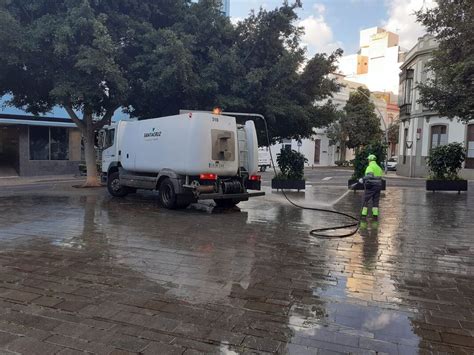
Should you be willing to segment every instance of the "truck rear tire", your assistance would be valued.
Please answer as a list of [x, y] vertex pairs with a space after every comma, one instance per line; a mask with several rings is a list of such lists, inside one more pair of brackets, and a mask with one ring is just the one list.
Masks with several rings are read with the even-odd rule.
[[160, 185], [159, 190], [159, 200], [162, 207], [169, 209], [175, 209], [179, 207], [178, 203], [177, 202], [177, 196], [172, 182], [169, 178], [165, 178]]
[[119, 172], [113, 172], [108, 176], [107, 181], [107, 187], [108, 191], [112, 196], [117, 197], [125, 197], [129, 192], [128, 188], [120, 185], [120, 181]]
[[229, 209], [234, 207], [240, 202], [239, 200], [231, 199], [215, 199], [214, 201], [217, 207]]

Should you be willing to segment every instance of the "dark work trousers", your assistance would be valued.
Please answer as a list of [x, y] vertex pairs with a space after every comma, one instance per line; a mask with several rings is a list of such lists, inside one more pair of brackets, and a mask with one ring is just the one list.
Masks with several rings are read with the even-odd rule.
[[370, 200], [372, 200], [373, 206], [371, 206], [377, 208], [380, 206], [379, 205], [381, 186], [372, 184], [368, 182], [365, 187], [365, 193], [363, 207], [368, 207], [368, 204]]

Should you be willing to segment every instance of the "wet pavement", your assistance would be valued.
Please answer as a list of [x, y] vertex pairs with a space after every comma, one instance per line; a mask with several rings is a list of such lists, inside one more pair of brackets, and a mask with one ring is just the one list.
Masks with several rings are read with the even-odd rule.
[[[0, 190], [0, 353], [51, 354], [74, 354], [84, 352], [107, 354], [289, 353], [294, 354], [424, 354], [439, 353], [474, 354], [474, 194], [429, 193], [419, 188], [388, 188], [381, 201], [382, 216], [378, 222], [368, 221], [355, 236], [343, 239], [317, 239], [308, 235], [309, 229], [335, 225], [346, 220], [333, 215], [296, 209], [284, 202], [280, 194], [274, 193], [241, 204], [241, 211], [214, 211], [210, 204], [201, 204], [184, 211], [169, 211], [158, 207], [156, 195], [148, 193], [117, 199], [109, 197], [103, 189], [72, 189], [65, 183], [37, 188]], [[305, 193], [292, 193], [292, 197], [309, 206], [334, 200], [345, 191], [342, 186], [313, 186]], [[351, 193], [335, 207], [345, 212], [357, 213], [361, 195]]]

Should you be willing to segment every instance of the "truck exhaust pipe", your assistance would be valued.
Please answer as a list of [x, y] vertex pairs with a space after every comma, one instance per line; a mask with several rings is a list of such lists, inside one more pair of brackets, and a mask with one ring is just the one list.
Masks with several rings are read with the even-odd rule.
[[215, 191], [215, 186], [211, 185], [200, 185], [196, 187], [195, 186], [195, 191], [199, 192], [200, 193], [214, 193]]

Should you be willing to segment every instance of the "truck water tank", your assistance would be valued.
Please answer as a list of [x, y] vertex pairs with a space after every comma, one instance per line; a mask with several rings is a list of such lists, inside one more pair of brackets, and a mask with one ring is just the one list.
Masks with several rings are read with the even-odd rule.
[[236, 121], [234, 117], [208, 114], [209, 113], [190, 113], [131, 122], [120, 122], [117, 141], [121, 164], [127, 170], [143, 173], [157, 173], [163, 169], [170, 169], [181, 175], [198, 175], [204, 173], [212, 173], [222, 176], [233, 176], [237, 174], [239, 164]]

